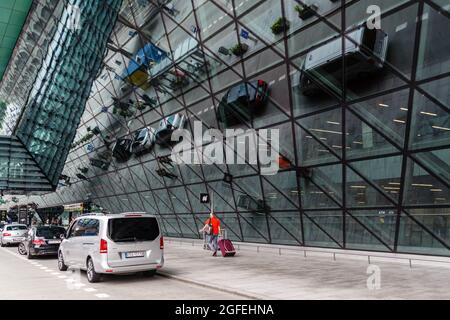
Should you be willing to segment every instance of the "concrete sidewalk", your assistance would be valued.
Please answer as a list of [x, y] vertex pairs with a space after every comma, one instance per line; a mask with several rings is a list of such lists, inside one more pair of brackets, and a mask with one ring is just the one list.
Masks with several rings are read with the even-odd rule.
[[[234, 257], [223, 258], [219, 253], [217, 257], [212, 257], [210, 251], [203, 250], [200, 246], [187, 243], [170, 241], [166, 243], [165, 250], [166, 263], [160, 273], [165, 276], [207, 287], [215, 287], [230, 293], [239, 294], [246, 298], [259, 299], [418, 299], [450, 299], [450, 268], [434, 266], [418, 265], [411, 268], [409, 264], [392, 261], [377, 261], [369, 265], [367, 260], [347, 259], [340, 259], [336, 260], [311, 256], [306, 257], [297, 254], [281, 255], [266, 252], [260, 253], [248, 250], [242, 250]], [[376, 279], [375, 274], [379, 269], [380, 275], [379, 280], [380, 288], [376, 289], [375, 283], [368, 279]]]

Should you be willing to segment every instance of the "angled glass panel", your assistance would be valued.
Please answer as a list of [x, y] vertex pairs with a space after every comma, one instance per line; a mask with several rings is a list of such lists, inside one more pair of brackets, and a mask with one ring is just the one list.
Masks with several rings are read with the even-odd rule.
[[387, 251], [393, 250], [395, 238], [395, 233], [397, 217], [397, 211], [392, 209], [386, 210], [367, 210], [352, 211], [346, 215], [346, 248], [364, 250]]
[[[417, 217], [422, 220], [423, 211], [416, 211], [411, 216], [411, 217], [404, 213], [401, 214], [398, 239], [397, 252], [439, 255], [449, 255], [449, 249], [440, 241], [410, 217], [416, 218]], [[442, 225], [439, 218], [430, 218], [436, 222], [435, 228], [431, 229], [441, 235], [442, 229], [438, 224], [439, 223]]]
[[341, 211], [325, 211], [323, 212], [308, 212], [303, 215], [303, 222], [305, 246], [312, 246], [338, 248], [342, 245], [342, 231], [343, 225], [342, 220], [343, 220]]

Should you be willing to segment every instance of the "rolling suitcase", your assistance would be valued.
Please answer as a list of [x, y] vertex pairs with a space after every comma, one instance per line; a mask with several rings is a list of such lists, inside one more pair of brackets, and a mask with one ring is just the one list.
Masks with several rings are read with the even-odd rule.
[[230, 257], [235, 255], [236, 253], [236, 251], [231, 241], [232, 240], [227, 239], [226, 234], [225, 232], [224, 235], [218, 242], [218, 245], [221, 251], [223, 257]]

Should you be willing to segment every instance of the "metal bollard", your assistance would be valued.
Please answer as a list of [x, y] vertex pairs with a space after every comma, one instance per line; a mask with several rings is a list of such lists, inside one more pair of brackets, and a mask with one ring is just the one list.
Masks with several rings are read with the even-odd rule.
[[368, 263], [371, 264], [370, 257], [369, 255], [368, 258]]
[[336, 253], [334, 251], [333, 256], [334, 261], [336, 261]]
[[281, 248], [279, 248], [279, 255], [281, 255]]
[[413, 260], [409, 259], [410, 268], [412, 268], [412, 261]]

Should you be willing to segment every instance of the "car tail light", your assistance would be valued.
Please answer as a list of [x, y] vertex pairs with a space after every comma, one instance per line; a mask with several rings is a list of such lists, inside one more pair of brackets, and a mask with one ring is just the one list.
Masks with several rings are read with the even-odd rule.
[[124, 216], [129, 217], [142, 217], [142, 214], [127, 214]]
[[35, 245], [41, 245], [45, 244], [45, 240], [41, 239], [36, 239], [32, 240], [32, 243]]
[[101, 239], [100, 242], [100, 253], [106, 253], [108, 252], [108, 248], [107, 241], [103, 239]]
[[164, 248], [164, 239], [162, 235], [160, 238], [160, 249], [163, 250]]
[[3, 236], [6, 237], [11, 236], [11, 233], [3, 233]]

